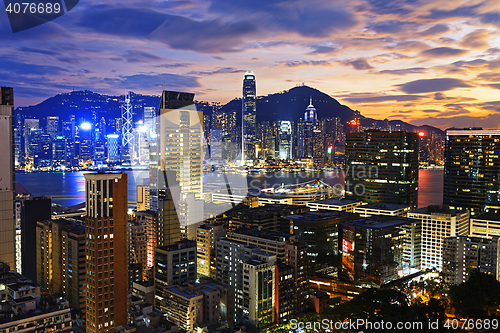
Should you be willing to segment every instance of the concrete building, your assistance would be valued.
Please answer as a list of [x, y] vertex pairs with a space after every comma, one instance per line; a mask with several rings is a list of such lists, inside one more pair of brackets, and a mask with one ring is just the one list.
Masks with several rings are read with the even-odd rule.
[[147, 248], [146, 231], [145, 233], [146, 226], [146, 222], [140, 221], [128, 221], [128, 261], [129, 265], [134, 264], [140, 264], [142, 267], [143, 276], [141, 277], [141, 281], [145, 279], [145, 274], [147, 270]]
[[313, 211], [322, 210], [331, 210], [338, 211], [353, 212], [354, 208], [363, 204], [363, 201], [343, 199], [330, 198], [328, 199], [311, 202], [309, 202], [305, 205]]
[[469, 235], [469, 220], [470, 216], [468, 211], [459, 211], [450, 209], [446, 207], [432, 206], [425, 207], [408, 212], [408, 218], [420, 220], [422, 225], [421, 252], [421, 269], [436, 269], [440, 271], [442, 269], [443, 245], [445, 239], [449, 237], [464, 236]]
[[496, 279], [500, 281], [500, 261], [500, 248], [498, 238], [486, 238], [463, 236], [457, 236], [444, 239], [443, 267], [442, 271], [445, 277], [445, 281], [451, 285], [456, 285], [467, 281], [473, 271], [478, 271], [486, 274], [493, 275]]
[[133, 282], [132, 287], [132, 295], [137, 297], [141, 299], [145, 302], [150, 304], [154, 304], [154, 282], [152, 281], [143, 281], [141, 282]]
[[4, 262], [11, 267], [16, 267], [15, 232], [14, 207], [14, 189], [15, 174], [14, 167], [15, 162], [14, 135], [14, 95], [13, 88], [9, 87], [0, 87], [0, 143], [0, 156], [3, 156], [0, 160], [0, 207], [3, 207], [0, 211], [0, 261]]
[[86, 332], [91, 333], [103, 333], [118, 326], [125, 326], [128, 320], [127, 307], [128, 279], [124, 278], [128, 275], [127, 248], [127, 173], [91, 173], [85, 174], [86, 202], [86, 221], [85, 225], [86, 235], [86, 307], [87, 311], [86, 322]]
[[[157, 213], [150, 210], [140, 211], [136, 212], [135, 217], [136, 221], [140, 221], [144, 225], [146, 238], [146, 254], [147, 268], [149, 269], [153, 267], [154, 261], [154, 250], [158, 245], [158, 217]], [[150, 278], [152, 279], [152, 275]]]
[[500, 211], [496, 210], [490, 210], [490, 211], [471, 217], [470, 222], [470, 235], [478, 237], [500, 237]]
[[197, 246], [197, 273], [198, 277], [203, 276], [214, 278], [216, 277], [216, 263], [215, 242], [221, 237], [225, 237], [225, 229], [222, 223], [208, 223], [203, 224], [197, 228], [197, 234], [196, 238]]
[[137, 188], [137, 211], [145, 211], [150, 209], [150, 197], [149, 199], [150, 191], [150, 187], [148, 186], [138, 185]]
[[84, 318], [86, 311], [85, 279], [86, 275], [85, 264], [85, 226], [72, 221], [61, 219], [56, 220], [46, 220], [37, 223], [36, 236], [37, 281], [44, 291], [55, 293], [62, 293], [69, 302], [70, 306], [80, 311]]
[[370, 204], [360, 205], [354, 207], [353, 212], [358, 214], [362, 217], [367, 217], [377, 215], [393, 216], [397, 216], [406, 217], [407, 214], [412, 208], [408, 205], [392, 204], [380, 203], [368, 203]]

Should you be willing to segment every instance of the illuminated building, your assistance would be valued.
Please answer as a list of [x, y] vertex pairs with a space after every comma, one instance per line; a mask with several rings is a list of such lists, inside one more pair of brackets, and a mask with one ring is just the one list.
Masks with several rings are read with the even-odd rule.
[[387, 132], [366, 130], [368, 131], [346, 134], [346, 167], [345, 184], [346, 198], [355, 199], [371, 203], [375, 202], [408, 205], [415, 209], [418, 205], [418, 137], [416, 133], [402, 132]]
[[144, 280], [146, 274], [147, 268], [147, 250], [146, 231], [145, 233], [146, 225], [146, 221], [129, 221], [128, 224], [128, 261], [129, 265], [136, 264], [140, 264], [141, 268], [142, 276], [139, 277], [139, 281]]
[[36, 231], [36, 258], [44, 260], [37, 260], [37, 282], [45, 291], [64, 294], [71, 307], [78, 309], [85, 315], [86, 309], [86, 302], [85, 285], [84, 283], [86, 274], [85, 267], [85, 226], [68, 220], [60, 219], [57, 220], [48, 220], [37, 222]]
[[256, 129], [256, 81], [254, 73], [251, 71], [247, 71], [244, 76], [243, 85], [242, 112], [242, 160], [255, 160]]
[[197, 228], [197, 234], [196, 238], [197, 246], [197, 276], [205, 276], [215, 278], [216, 276], [216, 263], [215, 242], [221, 237], [225, 237], [225, 231], [224, 226], [220, 223], [205, 223]]
[[462, 210], [469, 209], [472, 215], [481, 214], [486, 208], [500, 208], [500, 179], [498, 175], [498, 168], [500, 168], [500, 158], [498, 153], [500, 149], [500, 130], [484, 130], [480, 128], [458, 130], [448, 130], [445, 151], [445, 164], [443, 198], [443, 203], [454, 209]]
[[278, 296], [276, 297], [275, 304], [278, 309], [276, 321], [279, 323], [285, 322], [291, 319], [295, 312], [296, 299], [298, 295], [296, 293], [297, 285], [296, 287], [295, 271], [294, 267], [280, 262], [278, 261], [276, 265], [277, 284], [278, 292]]
[[276, 316], [278, 304], [278, 281], [276, 265], [276, 256], [274, 255], [262, 252], [257, 252], [249, 259], [243, 262], [242, 268], [243, 272], [242, 280], [243, 284], [243, 321], [248, 322], [257, 328], [262, 328], [272, 326], [277, 320]]
[[145, 211], [150, 209], [150, 186], [138, 185], [137, 188], [137, 211]]
[[396, 216], [406, 217], [407, 213], [411, 210], [411, 207], [407, 205], [394, 204], [376, 203], [369, 203], [371, 204], [358, 205], [353, 208], [353, 212], [358, 214], [362, 217], [367, 217], [375, 215], [379, 215]]
[[117, 134], [109, 134], [107, 135], [108, 145], [108, 162], [112, 163], [115, 162], [119, 162], [120, 160], [120, 150], [119, 135]]
[[470, 235], [478, 237], [500, 237], [500, 212], [497, 210], [491, 211], [478, 215], [471, 217], [470, 222]]
[[321, 211], [317, 211], [291, 215], [284, 217], [290, 221], [290, 233], [297, 236], [300, 243], [307, 244], [308, 270], [308, 275], [313, 276], [317, 274], [331, 274], [335, 273], [337, 267], [336, 262], [339, 251], [338, 236], [338, 223], [351, 220], [358, 218], [358, 215], [346, 212], [332, 211]]
[[420, 220], [422, 225], [421, 250], [421, 270], [433, 269], [441, 270], [443, 263], [443, 243], [446, 238], [450, 237], [463, 236], [468, 235], [469, 231], [469, 220], [470, 216], [468, 211], [459, 211], [450, 209], [446, 207], [434, 206], [429, 206], [408, 212], [408, 218], [413, 219]]
[[221, 161], [222, 159], [222, 130], [219, 128], [211, 128], [210, 131], [210, 156], [211, 160], [216, 161]]
[[[409, 226], [419, 224], [413, 220], [401, 217], [379, 216], [374, 216], [366, 218], [339, 223], [339, 249], [340, 253], [339, 260], [339, 279], [348, 282], [364, 286], [374, 286], [378, 287], [399, 278], [416, 272], [420, 269], [418, 259], [411, 256], [405, 258], [405, 253], [411, 253], [411, 244], [416, 242], [420, 235], [417, 228], [414, 228], [412, 233]], [[418, 251], [412, 255], [418, 258]], [[412, 237], [416, 241], [411, 241]]]
[[130, 102], [130, 95], [126, 95], [124, 103], [121, 107], [122, 127], [121, 138], [122, 140], [120, 149], [121, 157], [121, 161], [127, 163], [131, 163], [132, 161], [133, 138], [132, 129], [133, 128], [132, 121], [132, 106]]
[[445, 239], [443, 246], [444, 251], [443, 256], [443, 273], [446, 282], [450, 285], [455, 285], [463, 283], [467, 281], [473, 271], [477, 271], [494, 276], [500, 282], [500, 275], [498, 271], [500, 255], [500, 250], [498, 238], [484, 238], [464, 236], [450, 237]]
[[52, 137], [50, 138], [55, 138], [59, 133], [59, 117], [57, 116], [50, 116], [46, 118], [46, 133], [50, 135]]
[[144, 221], [147, 246], [146, 248], [147, 254], [147, 267], [149, 268], [153, 267], [154, 261], [154, 249], [158, 244], [158, 236], [157, 213], [150, 210], [145, 211], [140, 211], [136, 212], [135, 216], [136, 220], [140, 221]]
[[283, 160], [292, 159], [292, 126], [290, 121], [280, 121], [279, 138], [279, 158]]
[[307, 203], [306, 206], [310, 208], [312, 211], [323, 210], [331, 210], [338, 211], [353, 212], [354, 208], [363, 204], [363, 202], [356, 200], [341, 199], [329, 198], [331, 199], [326, 199]]
[[0, 150], [0, 207], [3, 207], [0, 211], [0, 260], [13, 268], [16, 267], [15, 240], [14, 200], [14, 187], [15, 173], [14, 169], [15, 159], [14, 138], [13, 123], [14, 97], [13, 88], [7, 87], [0, 87], [0, 143], [1, 141]]
[[85, 225], [86, 237], [86, 331], [90, 333], [103, 333], [118, 326], [124, 326], [128, 323], [127, 314], [128, 276], [127, 252], [127, 173], [93, 173], [85, 174], [86, 202], [86, 221]]

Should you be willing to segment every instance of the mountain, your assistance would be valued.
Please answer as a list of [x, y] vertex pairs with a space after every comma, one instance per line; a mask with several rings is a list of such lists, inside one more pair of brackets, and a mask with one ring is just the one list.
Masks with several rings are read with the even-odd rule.
[[[287, 120], [296, 121], [304, 116], [304, 112], [309, 104], [311, 98], [318, 114], [318, 119], [330, 117], [340, 117], [345, 125], [355, 117], [355, 112], [347, 106], [341, 104], [334, 98], [318, 90], [308, 86], [298, 86], [288, 90], [264, 96], [259, 96], [256, 101], [257, 113], [257, 122]], [[71, 114], [89, 121], [95, 113], [99, 120], [102, 116], [108, 120], [121, 117], [121, 110], [120, 106], [124, 103], [125, 95], [116, 96], [104, 95], [89, 91], [75, 91], [54, 96], [34, 106], [16, 108], [16, 115], [23, 115], [27, 117], [35, 117], [41, 119], [41, 126], [45, 126], [44, 121], [47, 116], [59, 116], [62, 122], [68, 120]], [[144, 107], [158, 107], [160, 102], [160, 96], [136, 94], [130, 91], [131, 103], [133, 107], [134, 121], [142, 120]], [[242, 98], [235, 98], [220, 108], [222, 112], [231, 112], [236, 111], [237, 117], [237, 124], [241, 124]], [[388, 123], [394, 125], [399, 124], [402, 130], [413, 131], [422, 129], [428, 132], [444, 133], [441, 129], [429, 126], [422, 126], [418, 127], [399, 120], [393, 120]], [[374, 125], [382, 127], [384, 121], [369, 118], [359, 115], [361, 125], [367, 127]], [[211, 115], [213, 109], [207, 102], [197, 102], [197, 107], [206, 115]]]

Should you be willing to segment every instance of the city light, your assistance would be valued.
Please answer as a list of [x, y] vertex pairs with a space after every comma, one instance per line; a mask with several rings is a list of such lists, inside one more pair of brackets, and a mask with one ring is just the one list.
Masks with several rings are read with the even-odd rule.
[[425, 135], [425, 133], [421, 131], [422, 132], [420, 132], [417, 134], [421, 137], [424, 137]]
[[92, 128], [92, 124], [88, 122], [85, 122], [80, 124], [80, 129], [85, 130], [90, 130]]
[[354, 119], [352, 120], [348, 123], [352, 126], [358, 126], [359, 124], [360, 123], [356, 120]]

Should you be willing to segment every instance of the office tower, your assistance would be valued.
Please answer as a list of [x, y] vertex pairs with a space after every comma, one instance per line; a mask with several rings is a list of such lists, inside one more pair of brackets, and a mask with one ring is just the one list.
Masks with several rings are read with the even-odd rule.
[[235, 295], [235, 319], [240, 319], [243, 317], [244, 309], [244, 293], [248, 293], [248, 290], [244, 290], [243, 276], [244, 274], [243, 263], [252, 258], [254, 254], [261, 252], [259, 247], [224, 238], [220, 238], [216, 243], [216, 280], [222, 283], [227, 284], [233, 287]]
[[295, 271], [294, 267], [280, 262], [278, 261], [276, 265], [276, 272], [278, 284], [277, 286], [278, 290], [278, 295], [276, 299], [276, 305], [278, 309], [276, 321], [280, 323], [290, 320], [295, 312], [296, 299], [297, 295], [295, 291], [297, 290], [295, 275]]
[[445, 153], [445, 164], [443, 198], [443, 203], [454, 209], [462, 210], [469, 209], [472, 215], [481, 214], [486, 208], [500, 208], [500, 181], [497, 170], [500, 166], [498, 155], [500, 148], [500, 130], [484, 130], [480, 128], [471, 129], [455, 130], [447, 130]]
[[330, 211], [317, 211], [301, 214], [297, 214], [286, 216], [290, 223], [290, 232], [298, 237], [298, 241], [308, 245], [307, 253], [308, 261], [308, 275], [313, 276], [317, 274], [333, 274], [336, 270], [337, 257], [340, 250], [338, 242], [338, 223], [351, 220], [358, 218], [358, 215], [346, 212]]
[[25, 158], [29, 159], [29, 157], [32, 157], [32, 153], [30, 149], [30, 135], [32, 130], [39, 130], [40, 126], [39, 119], [24, 119], [24, 154]]
[[36, 248], [32, 246], [36, 243], [36, 237], [37, 221], [51, 220], [51, 201], [50, 197], [28, 197], [21, 200], [21, 247], [22, 269], [23, 275], [32, 280], [33, 281], [37, 281], [37, 262], [39, 257], [36, 254]]
[[59, 133], [59, 117], [57, 116], [48, 116], [46, 119], [46, 133], [50, 135], [53, 140]]
[[61, 219], [57, 220], [47, 220], [37, 222], [36, 231], [36, 248], [37, 266], [37, 282], [42, 288], [45, 291], [64, 294], [71, 307], [79, 309], [84, 316], [86, 311], [85, 276], [86, 278], [85, 261], [85, 226], [72, 221]]
[[145, 231], [146, 227], [146, 223], [141, 221], [129, 221], [128, 224], [128, 261], [129, 265], [136, 264], [140, 264], [141, 266], [142, 276], [140, 276], [140, 281], [144, 280], [147, 269], [147, 246], [146, 233]]
[[276, 256], [263, 252], [259, 252], [254, 254], [251, 258], [243, 262], [243, 320], [258, 328], [258, 329], [271, 326], [277, 321], [275, 309], [278, 301], [277, 297], [278, 280], [276, 269]]
[[120, 161], [120, 144], [119, 135], [117, 134], [109, 134], [107, 135], [108, 145], [108, 163], [115, 163]]
[[139, 127], [140, 128], [136, 131], [136, 145], [138, 149], [138, 154], [139, 164], [143, 165], [147, 165], [149, 162], [149, 129], [144, 125], [143, 125]]
[[14, 104], [14, 97], [13, 88], [7, 87], [0, 87], [0, 143], [1, 141], [0, 150], [0, 207], [3, 207], [0, 211], [0, 260], [13, 268], [16, 267], [15, 240], [14, 200], [15, 192], [14, 184], [15, 176], [14, 165], [15, 161], [14, 136], [13, 126], [14, 122], [13, 114]]
[[500, 237], [500, 212], [497, 210], [490, 210], [490, 211], [471, 217], [470, 222], [470, 235], [472, 236], [489, 238], [490, 237]]
[[150, 209], [150, 186], [138, 185], [137, 188], [137, 211], [145, 211]]
[[303, 137], [301, 141], [303, 145], [302, 150], [302, 157], [307, 158], [312, 158], [314, 155], [314, 141], [313, 143], [316, 127], [317, 129], [317, 113], [315, 108], [312, 103], [312, 97], [310, 103], [306, 110], [304, 114], [303, 128], [301, 132], [302, 132]]
[[407, 216], [411, 219], [420, 220], [422, 225], [421, 250], [421, 269], [434, 269], [441, 270], [443, 263], [443, 240], [449, 237], [464, 236], [468, 235], [469, 231], [469, 220], [470, 216], [468, 211], [459, 211], [450, 209], [447, 207], [433, 206], [429, 206], [409, 212]]
[[159, 199], [157, 212], [158, 220], [157, 224], [158, 240], [158, 246], [167, 246], [172, 245], [177, 242], [181, 240], [181, 227], [179, 217], [176, 211], [176, 208], [173, 200], [167, 198], [163, 199]]
[[339, 223], [339, 232], [338, 239], [341, 244], [339, 248], [340, 252], [339, 265], [339, 278], [343, 281], [365, 286], [372, 286], [379, 287], [389, 282], [418, 271], [419, 267], [411, 269], [413, 258], [405, 259], [404, 252], [409, 250], [408, 245], [412, 241], [404, 241], [410, 238], [418, 238], [421, 234], [408, 232], [406, 226], [416, 224], [414, 220], [401, 217], [377, 216], [344, 222]]
[[367, 130], [363, 132], [348, 133], [346, 137], [346, 165], [345, 186], [346, 196], [351, 199], [356, 199], [367, 202], [391, 203], [409, 205], [413, 208], [418, 207], [418, 137], [416, 133], [402, 132], [387, 132]]
[[222, 129], [218, 128], [211, 128], [210, 131], [210, 157], [212, 161], [221, 161], [222, 159]]
[[216, 263], [215, 242], [221, 237], [225, 237], [225, 227], [220, 223], [205, 223], [197, 228], [197, 234], [196, 238], [197, 246], [197, 276], [206, 276], [212, 278], [216, 278]]
[[144, 125], [147, 129], [148, 133], [150, 133], [153, 129], [154, 131], [155, 112], [156, 108], [154, 107], [144, 107], [143, 111], [144, 115], [143, 114]]
[[290, 121], [280, 121], [279, 140], [279, 158], [283, 160], [292, 159], [292, 126]]
[[121, 120], [122, 118], [121, 136], [122, 140], [120, 149], [121, 157], [121, 161], [125, 163], [131, 163], [132, 159], [132, 153], [133, 137], [132, 130], [133, 126], [132, 123], [133, 119], [132, 110], [132, 106], [130, 102], [130, 95], [127, 95], [123, 105], [121, 105]]
[[450, 285], [455, 285], [463, 283], [467, 281], [473, 271], [478, 271], [486, 274], [493, 275], [496, 279], [500, 281], [500, 275], [498, 270], [500, 263], [500, 250], [498, 238], [486, 238], [463, 236], [445, 238], [443, 246], [443, 267], [442, 271], [446, 282]]
[[394, 204], [376, 203], [372, 203], [368, 204], [359, 204], [353, 207], [353, 212], [358, 214], [362, 217], [367, 217], [376, 215], [397, 216], [406, 217], [408, 212], [411, 210], [411, 207], [407, 205]]
[[86, 307], [87, 311], [86, 324], [86, 331], [92, 333], [103, 333], [118, 326], [123, 326], [127, 324], [127, 304], [128, 284], [127, 273], [127, 173], [93, 173], [85, 174], [86, 202], [86, 292]]
[[136, 212], [135, 217], [137, 221], [144, 221], [145, 225], [145, 230], [147, 246], [146, 251], [147, 249], [147, 267], [149, 268], [153, 267], [154, 259], [154, 249], [158, 244], [158, 227], [157, 220], [158, 216], [157, 213], [150, 210], [145, 211], [140, 211]]
[[243, 85], [242, 112], [242, 161], [255, 159], [256, 128], [256, 81], [254, 73], [251, 71], [247, 71], [244, 76]]

